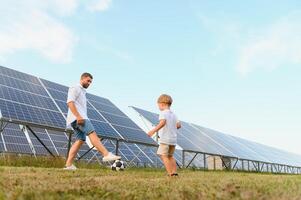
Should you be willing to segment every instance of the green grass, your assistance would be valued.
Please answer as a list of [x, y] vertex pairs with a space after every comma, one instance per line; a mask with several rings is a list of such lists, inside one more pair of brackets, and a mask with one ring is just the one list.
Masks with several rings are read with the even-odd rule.
[[[96, 165], [77, 164], [82, 168], [74, 172], [64, 171], [60, 168], [64, 165], [63, 159], [41, 158], [25, 158], [5, 157], [0, 159], [0, 199], [94, 199], [190, 199], [286, 199], [301, 199], [301, 176], [293, 175], [279, 175], [250, 173], [205, 171], [189, 170], [180, 170], [180, 177], [176, 178], [168, 178], [163, 170], [159, 169], [146, 169], [142, 168], [138, 169], [132, 168], [122, 172], [114, 172], [107, 168]], [[29, 165], [24, 168], [24, 164]]]

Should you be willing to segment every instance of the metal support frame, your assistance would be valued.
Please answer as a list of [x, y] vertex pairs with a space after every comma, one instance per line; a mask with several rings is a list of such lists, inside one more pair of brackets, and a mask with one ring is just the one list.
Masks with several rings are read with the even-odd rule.
[[185, 150], [183, 150], [182, 153], [182, 167], [185, 168]]
[[0, 135], [2, 139], [4, 147], [4, 150], [7, 151], [7, 148], [4, 140], [3, 133], [4, 130], [8, 124], [8, 122], [5, 122], [1, 121], [0, 128]]
[[195, 153], [195, 154], [191, 160], [186, 167], [187, 169], [195, 159], [199, 153]]
[[207, 165], [207, 158], [205, 153], [203, 156], [203, 160], [204, 164], [203, 162], [204, 166], [204, 169], [208, 168], [206, 167]]
[[36, 134], [27, 124], [26, 127], [35, 137], [42, 145], [47, 151], [51, 156], [55, 157], [55, 156], [43, 142]]
[[117, 156], [119, 153], [119, 140], [116, 140], [115, 153]]

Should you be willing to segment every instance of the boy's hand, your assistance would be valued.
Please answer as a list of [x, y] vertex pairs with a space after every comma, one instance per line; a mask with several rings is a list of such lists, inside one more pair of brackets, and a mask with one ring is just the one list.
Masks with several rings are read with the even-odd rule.
[[151, 137], [156, 133], [154, 131], [150, 131], [146, 134], [150, 137]]

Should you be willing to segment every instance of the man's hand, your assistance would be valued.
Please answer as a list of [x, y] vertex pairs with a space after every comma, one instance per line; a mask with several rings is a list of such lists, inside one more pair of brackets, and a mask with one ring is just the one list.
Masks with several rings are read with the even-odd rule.
[[152, 137], [156, 132], [155, 133], [152, 129], [152, 131], [150, 131], [146, 134], [150, 137]]
[[80, 125], [84, 125], [85, 121], [80, 115], [77, 119], [77, 124]]

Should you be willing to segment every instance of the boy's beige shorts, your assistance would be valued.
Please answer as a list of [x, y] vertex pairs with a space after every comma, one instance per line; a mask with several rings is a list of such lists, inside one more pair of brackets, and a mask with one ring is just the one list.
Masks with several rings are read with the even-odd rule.
[[175, 151], [175, 145], [162, 144], [162, 142], [159, 146], [157, 153], [159, 155], [173, 156], [173, 155]]

